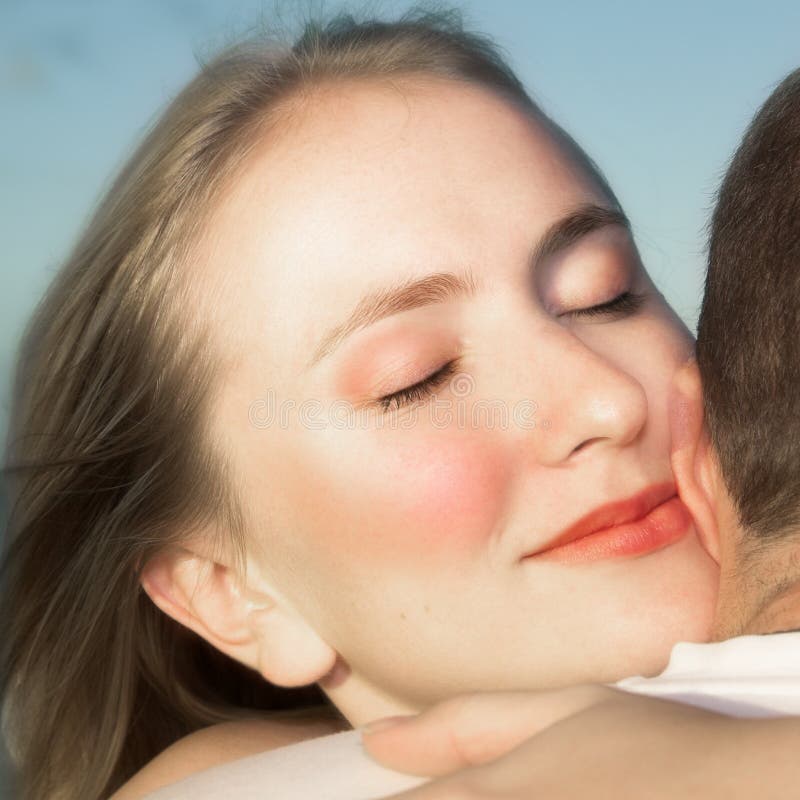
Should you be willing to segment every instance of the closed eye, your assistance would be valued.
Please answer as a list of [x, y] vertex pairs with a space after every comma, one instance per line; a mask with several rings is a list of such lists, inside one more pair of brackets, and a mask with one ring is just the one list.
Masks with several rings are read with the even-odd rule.
[[378, 402], [384, 411], [389, 411], [426, 398], [430, 396], [452, 376], [456, 373], [458, 363], [457, 359], [447, 363], [440, 368], [423, 379], [412, 385], [388, 395], [379, 398]]
[[[384, 411], [396, 410], [411, 403], [425, 399], [431, 395], [457, 372], [458, 360], [453, 360], [423, 379], [412, 385], [380, 398], [377, 401]], [[624, 318], [635, 314], [642, 306], [646, 299], [646, 294], [628, 290], [607, 302], [586, 308], [565, 312], [566, 316], [583, 318], [606, 317], [612, 319]]]
[[604, 303], [586, 308], [576, 309], [572, 311], [565, 312], [565, 316], [576, 317], [590, 317], [605, 316], [614, 319], [623, 318], [635, 314], [645, 302], [647, 295], [643, 293], [637, 293], [629, 290]]

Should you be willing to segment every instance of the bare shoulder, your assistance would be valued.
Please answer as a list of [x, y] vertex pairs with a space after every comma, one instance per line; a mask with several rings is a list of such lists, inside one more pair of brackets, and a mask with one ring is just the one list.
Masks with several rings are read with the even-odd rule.
[[205, 769], [251, 755], [309, 739], [350, 729], [346, 721], [330, 716], [303, 716], [225, 722], [199, 730], [174, 743], [149, 762], [114, 794], [109, 800], [138, 800], [147, 794]]

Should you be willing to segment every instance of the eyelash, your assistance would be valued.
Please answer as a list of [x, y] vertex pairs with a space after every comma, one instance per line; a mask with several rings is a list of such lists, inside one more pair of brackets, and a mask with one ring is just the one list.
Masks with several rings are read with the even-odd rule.
[[430, 375], [415, 384], [393, 393], [380, 398], [379, 402], [383, 410], [387, 412], [393, 408], [398, 409], [410, 403], [427, 398], [457, 372], [458, 358], [447, 363]]
[[645, 294], [627, 290], [611, 300], [591, 307], [566, 312], [566, 316], [578, 317], [610, 316], [613, 320], [632, 315], [640, 309], [646, 298]]
[[[378, 402], [385, 412], [402, 407], [413, 402], [425, 399], [431, 395], [457, 372], [458, 358], [447, 363], [427, 377], [408, 387], [380, 398]], [[607, 302], [583, 309], [565, 312], [570, 317], [584, 317], [609, 316], [615, 319], [633, 315], [640, 309], [646, 298], [645, 294], [628, 290]]]

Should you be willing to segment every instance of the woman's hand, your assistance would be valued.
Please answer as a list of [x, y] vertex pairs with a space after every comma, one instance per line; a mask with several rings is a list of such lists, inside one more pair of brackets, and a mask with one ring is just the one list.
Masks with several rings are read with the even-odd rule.
[[488, 762], [503, 755], [527, 739], [561, 720], [617, 696], [619, 692], [600, 685], [583, 685], [555, 691], [498, 691], [459, 695], [442, 702], [419, 714], [397, 719], [398, 723], [390, 728], [372, 732], [364, 730], [363, 739], [366, 751], [383, 765], [399, 771], [425, 776], [445, 775], [459, 769]]
[[451, 800], [484, 798], [570, 800], [597, 798], [665, 800], [679, 798], [726, 798], [783, 798], [793, 794], [786, 787], [800, 785], [800, 764], [796, 756], [800, 742], [800, 720], [792, 718], [768, 719], [737, 719], [689, 706], [597, 686], [583, 686], [554, 692], [497, 692], [458, 696], [387, 729], [363, 734], [366, 751], [381, 764], [399, 771], [440, 777], [425, 785], [385, 800]]

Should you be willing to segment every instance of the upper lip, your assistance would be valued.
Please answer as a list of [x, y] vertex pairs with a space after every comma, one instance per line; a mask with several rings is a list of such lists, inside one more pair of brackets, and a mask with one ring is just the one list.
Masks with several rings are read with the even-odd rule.
[[653, 509], [677, 494], [674, 482], [663, 482], [649, 486], [627, 498], [605, 504], [594, 509], [577, 520], [546, 544], [527, 554], [523, 557], [536, 555], [615, 526], [635, 521], [645, 516]]

